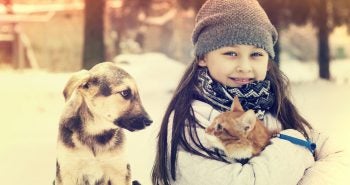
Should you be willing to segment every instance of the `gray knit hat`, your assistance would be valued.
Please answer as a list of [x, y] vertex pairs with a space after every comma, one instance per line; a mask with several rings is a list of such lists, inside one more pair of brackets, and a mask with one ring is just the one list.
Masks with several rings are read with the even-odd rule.
[[208, 0], [199, 11], [196, 18], [195, 25], [192, 35], [192, 41], [194, 45], [195, 56], [200, 57], [204, 56], [207, 53], [222, 47], [238, 44], [242, 44], [253, 45], [257, 47], [262, 48], [267, 51], [272, 59], [276, 56], [275, 55], [273, 47], [276, 42], [278, 37], [276, 29], [271, 23], [265, 12], [257, 1], [258, 0]]

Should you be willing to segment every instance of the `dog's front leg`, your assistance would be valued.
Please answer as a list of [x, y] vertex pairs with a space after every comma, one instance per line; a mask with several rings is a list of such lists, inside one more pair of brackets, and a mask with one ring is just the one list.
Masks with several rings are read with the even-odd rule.
[[130, 165], [128, 164], [123, 167], [125, 168], [109, 168], [106, 172], [107, 175], [108, 173], [108, 176], [112, 185], [132, 185], [131, 180]]

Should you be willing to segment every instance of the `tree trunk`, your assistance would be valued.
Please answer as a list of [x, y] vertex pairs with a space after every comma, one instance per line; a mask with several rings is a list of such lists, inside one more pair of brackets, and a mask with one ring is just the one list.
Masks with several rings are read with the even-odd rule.
[[83, 58], [83, 69], [89, 69], [99, 62], [105, 61], [105, 56], [104, 33], [104, 20], [105, 0], [85, 0], [85, 12], [84, 19], [85, 17], [84, 32]]
[[321, 0], [320, 3], [318, 29], [318, 56], [319, 72], [319, 76], [321, 79], [325, 79], [329, 80], [330, 78], [330, 72], [329, 65], [330, 61], [329, 42], [329, 33], [330, 31], [328, 27], [328, 19], [327, 4], [327, 0]]

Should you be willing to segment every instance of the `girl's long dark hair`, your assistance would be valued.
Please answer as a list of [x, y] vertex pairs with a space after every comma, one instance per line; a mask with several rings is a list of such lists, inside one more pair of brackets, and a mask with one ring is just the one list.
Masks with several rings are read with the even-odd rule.
[[[177, 153], [179, 145], [188, 152], [208, 158], [225, 162], [225, 160], [218, 154], [213, 152], [202, 145], [198, 137], [196, 130], [197, 122], [195, 118], [191, 104], [193, 100], [194, 92], [194, 88], [196, 80], [198, 68], [198, 59], [195, 59], [185, 72], [164, 115], [158, 137], [156, 157], [152, 173], [152, 183], [155, 185], [169, 185], [171, 179], [176, 180], [176, 165]], [[295, 129], [301, 132], [308, 138], [306, 129], [311, 127], [309, 123], [299, 114], [296, 108], [291, 102], [289, 96], [289, 82], [287, 78], [273, 61], [269, 61], [269, 69], [266, 78], [271, 81], [272, 91], [276, 94], [276, 100], [274, 105], [269, 112], [276, 117], [282, 124], [283, 129]], [[173, 117], [173, 121], [169, 122], [169, 117]], [[168, 136], [168, 131], [171, 131], [171, 136]], [[186, 132], [188, 135], [184, 136]]]

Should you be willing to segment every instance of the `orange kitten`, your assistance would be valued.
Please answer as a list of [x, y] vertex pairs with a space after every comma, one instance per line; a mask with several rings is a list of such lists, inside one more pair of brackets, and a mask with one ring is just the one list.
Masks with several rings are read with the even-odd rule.
[[213, 121], [210, 126], [206, 128], [207, 138], [210, 145], [216, 148], [223, 150], [226, 156], [233, 159], [237, 160], [246, 159], [250, 158], [259, 154], [269, 142], [271, 135], [261, 121], [257, 119], [255, 114], [253, 110], [244, 111], [237, 97], [235, 97], [230, 111], [224, 112], [215, 117]]

